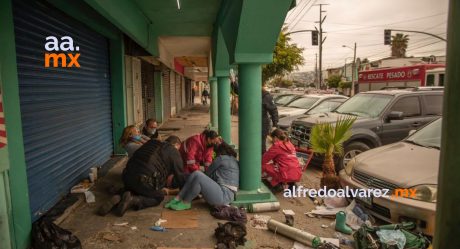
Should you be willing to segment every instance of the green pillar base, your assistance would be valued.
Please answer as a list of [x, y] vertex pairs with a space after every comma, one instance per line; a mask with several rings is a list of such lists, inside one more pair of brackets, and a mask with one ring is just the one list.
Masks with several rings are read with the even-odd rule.
[[211, 123], [207, 125], [208, 130], [209, 129], [217, 132], [218, 131], [218, 127], [213, 127]]
[[273, 194], [268, 187], [266, 187], [262, 182], [258, 190], [252, 190], [248, 191], [244, 190], [240, 190], [236, 193], [235, 198], [235, 199], [231, 204], [235, 206], [247, 208], [248, 209], [251, 204], [256, 203], [277, 202], [278, 202], [278, 200]]

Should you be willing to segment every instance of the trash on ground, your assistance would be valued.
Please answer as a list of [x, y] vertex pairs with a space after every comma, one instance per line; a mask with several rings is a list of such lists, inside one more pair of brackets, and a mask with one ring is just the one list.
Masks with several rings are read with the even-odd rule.
[[285, 210], [283, 209], [282, 211], [284, 215], [295, 215], [295, 212], [292, 210]]
[[245, 237], [247, 233], [245, 224], [237, 222], [230, 221], [224, 224], [218, 223], [217, 229], [216, 227], [214, 235], [217, 239], [216, 248], [220, 249], [221, 248], [235, 248], [240, 245], [244, 246], [246, 239]]
[[387, 245], [393, 246], [396, 245], [399, 249], [403, 249], [405, 244], [406, 244], [406, 238], [404, 234], [399, 230], [381, 230], [376, 232], [381, 242]]
[[323, 224], [320, 226], [323, 228], [328, 228], [330, 226]]
[[118, 223], [112, 224], [115, 226], [126, 226], [130, 223], [126, 222], [122, 222], [124, 223]]
[[267, 223], [269, 222], [267, 221], [271, 219], [271, 216], [263, 215], [255, 215], [250, 219], [250, 223], [251, 227], [258, 229], [268, 230]]
[[132, 230], [136, 230], [139, 229], [135, 226], [132, 226], [131, 229]]
[[296, 228], [287, 225], [273, 219], [270, 219], [267, 224], [268, 227], [272, 232], [283, 235], [294, 240], [299, 242], [305, 245], [312, 246], [315, 248], [317, 247], [321, 244], [321, 240], [320, 237], [314, 235]]
[[350, 239], [346, 236], [339, 232], [336, 232], [335, 234], [335, 238], [339, 240], [339, 244], [348, 245], [353, 246], [354, 244], [354, 240], [352, 239]]
[[94, 184], [88, 181], [90, 180], [85, 180], [72, 187], [70, 192], [73, 193], [84, 193], [90, 189], [93, 185]]
[[92, 203], [96, 202], [95, 197], [95, 196], [92, 192], [88, 190], [89, 191], [84, 192], [86, 201], [88, 203]]
[[285, 219], [286, 219], [285, 223], [290, 226], [294, 226], [294, 216], [295, 214], [293, 210], [283, 210], [284, 216], [285, 214]]
[[211, 215], [216, 218], [219, 219], [231, 221], [235, 221], [245, 223], [247, 222], [247, 214], [245, 209], [232, 206], [222, 205], [218, 205], [220, 206], [214, 206], [211, 210]]
[[264, 203], [256, 203], [249, 205], [248, 210], [248, 211], [252, 213], [261, 212], [265, 212], [278, 211], [280, 208], [280, 203], [278, 202], [268, 202]]
[[324, 205], [328, 208], [336, 208], [347, 207], [349, 204], [346, 198], [344, 197], [326, 197], [322, 200], [324, 201]]
[[159, 226], [154, 226], [150, 227], [150, 230], [154, 231], [165, 232], [166, 230], [166, 228]]
[[344, 209], [346, 208], [337, 208], [329, 209], [325, 206], [316, 206], [316, 208], [310, 211], [311, 212], [304, 213], [308, 215], [309, 214], [320, 216], [331, 216], [331, 217], [335, 216], [337, 212], [346, 210]]
[[365, 222], [368, 226], [372, 226], [374, 220], [372, 216], [366, 212], [364, 208], [363, 208], [353, 200], [350, 204], [345, 210], [346, 216], [346, 224], [350, 226], [353, 230], [358, 230]]
[[156, 226], [161, 226], [161, 223], [167, 222], [167, 220], [159, 218], [154, 224]]
[[32, 224], [32, 246], [35, 248], [57, 248], [78, 249], [82, 248], [80, 240], [73, 234], [69, 231], [64, 229], [53, 223], [51, 219], [46, 219], [46, 217], [40, 219]]

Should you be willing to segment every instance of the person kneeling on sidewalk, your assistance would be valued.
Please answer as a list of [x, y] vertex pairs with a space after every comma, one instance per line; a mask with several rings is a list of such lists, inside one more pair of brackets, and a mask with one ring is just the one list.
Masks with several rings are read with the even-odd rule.
[[237, 192], [239, 185], [239, 165], [236, 159], [237, 155], [236, 151], [226, 143], [223, 142], [215, 148], [216, 157], [210, 166], [206, 169], [205, 173], [199, 171], [195, 171], [189, 175], [185, 184], [177, 196], [165, 205], [165, 207], [175, 210], [183, 210], [190, 209], [192, 200], [201, 193], [205, 201], [211, 205], [227, 205], [234, 200], [235, 193]]
[[[122, 176], [125, 187], [125, 191], [121, 197], [118, 195], [113, 196], [109, 201], [102, 206], [99, 211], [99, 215], [105, 215], [115, 207], [115, 211], [118, 216], [123, 216], [126, 211], [132, 207], [137, 210], [159, 205], [164, 200], [164, 192], [161, 190], [165, 187], [179, 188], [183, 186], [185, 179], [183, 171], [183, 163], [179, 151], [181, 140], [176, 136], [170, 136], [164, 142], [157, 140], [151, 140], [138, 149], [129, 160], [123, 172]], [[171, 183], [168, 182], [170, 178]]]
[[294, 145], [290, 142], [285, 133], [280, 129], [275, 129], [270, 135], [272, 139], [273, 143], [269, 150], [264, 153], [262, 159], [262, 176], [266, 177], [272, 187], [278, 186], [283, 187], [283, 185], [292, 185], [290, 187], [301, 180], [302, 172], [298, 159], [297, 159]]

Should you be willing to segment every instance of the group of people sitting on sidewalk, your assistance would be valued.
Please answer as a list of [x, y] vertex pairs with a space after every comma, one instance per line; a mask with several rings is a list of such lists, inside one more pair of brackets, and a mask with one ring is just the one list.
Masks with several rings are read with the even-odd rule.
[[[193, 135], [182, 142], [177, 136], [172, 135], [162, 141], [158, 134], [156, 121], [151, 119], [146, 122], [142, 135], [135, 126], [129, 126], [124, 129], [120, 142], [128, 153], [129, 159], [122, 175], [124, 189], [120, 190], [98, 209], [98, 214], [105, 215], [113, 210], [118, 216], [123, 216], [125, 212], [131, 208], [138, 210], [159, 205], [163, 201], [168, 189], [180, 189], [177, 195], [167, 203], [164, 207], [175, 210], [183, 210], [190, 209], [192, 200], [200, 196], [211, 206], [229, 205], [234, 199], [239, 187], [239, 165], [237, 159], [237, 152], [218, 135], [216, 131], [206, 130], [199, 134]], [[284, 187], [299, 181], [302, 174], [301, 169], [296, 157], [294, 148], [282, 130], [276, 129], [271, 134], [273, 144], [263, 156], [262, 173], [273, 187], [279, 186]]]

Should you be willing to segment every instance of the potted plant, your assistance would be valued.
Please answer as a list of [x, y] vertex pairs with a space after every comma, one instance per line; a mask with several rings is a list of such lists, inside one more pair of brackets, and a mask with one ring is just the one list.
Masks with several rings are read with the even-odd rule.
[[351, 137], [351, 128], [357, 117], [348, 116], [347, 117], [339, 118], [335, 124], [331, 123], [317, 123], [312, 129], [310, 137], [310, 142], [313, 152], [324, 156], [323, 166], [322, 164], [323, 175], [320, 183], [322, 187], [337, 189], [340, 188], [339, 178], [336, 174], [335, 170], [334, 155], [342, 156], [344, 152], [343, 143]]

